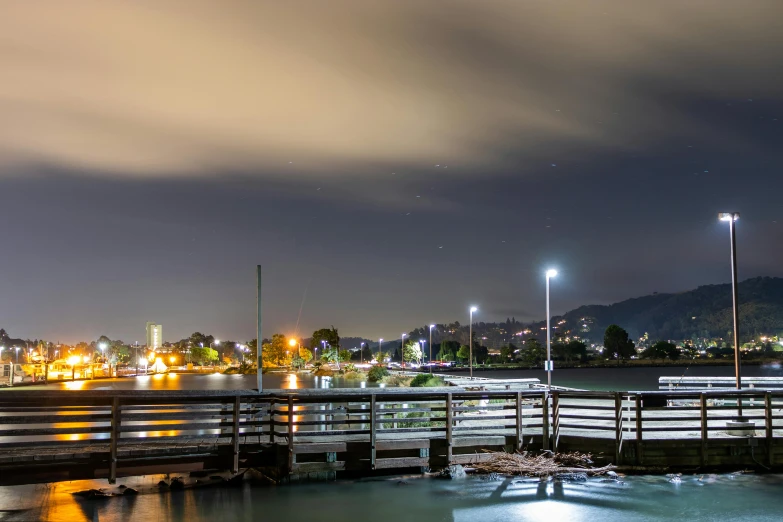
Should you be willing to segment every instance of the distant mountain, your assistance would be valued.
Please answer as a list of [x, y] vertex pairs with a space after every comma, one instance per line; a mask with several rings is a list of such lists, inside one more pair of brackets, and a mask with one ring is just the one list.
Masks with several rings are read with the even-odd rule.
[[[582, 335], [596, 341], [602, 338], [605, 328], [611, 324], [617, 324], [626, 329], [633, 339], [648, 333], [651, 339], [668, 339], [677, 340], [701, 338], [727, 338], [731, 336], [732, 327], [732, 296], [730, 284], [702, 286], [690, 291], [673, 294], [655, 294], [627, 300], [611, 305], [593, 305], [583, 306], [567, 313], [557, 320], [565, 320], [564, 328], [583, 332]], [[740, 306], [740, 337], [743, 342], [762, 335], [783, 335], [783, 278], [759, 277], [740, 282], [738, 290]]]

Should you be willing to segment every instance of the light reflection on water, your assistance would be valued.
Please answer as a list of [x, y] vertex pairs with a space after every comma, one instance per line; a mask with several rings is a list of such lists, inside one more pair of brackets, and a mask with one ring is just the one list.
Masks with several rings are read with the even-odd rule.
[[[123, 520], [208, 522], [254, 521], [261, 520], [318, 522], [371, 519], [375, 522], [423, 521], [484, 522], [518, 521], [527, 522], [607, 522], [680, 520], [690, 522], [733, 520], [768, 522], [777, 521], [783, 506], [783, 497], [779, 494], [783, 479], [781, 475], [732, 475], [707, 476], [685, 476], [681, 484], [671, 484], [665, 476], [640, 476], [625, 478], [625, 485], [593, 478], [587, 483], [550, 483], [518, 478], [487, 481], [472, 477], [462, 481], [445, 481], [407, 477], [402, 485], [399, 478], [305, 484], [274, 488], [246, 484], [239, 488], [207, 488], [96, 500], [85, 500], [72, 496], [73, 492], [93, 488], [109, 489], [105, 481], [79, 481], [42, 486], [0, 487], [0, 510], [20, 510], [7, 519], [25, 521], [118, 521]], [[148, 476], [119, 481], [144, 493], [156, 490], [155, 484], [162, 476]]]

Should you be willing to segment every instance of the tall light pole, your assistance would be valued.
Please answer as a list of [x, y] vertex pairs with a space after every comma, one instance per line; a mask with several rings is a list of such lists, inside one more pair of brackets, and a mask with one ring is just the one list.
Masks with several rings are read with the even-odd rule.
[[[383, 338], [380, 338], [379, 341], [378, 355], [380, 356], [382, 352], [382, 346]], [[379, 361], [381, 364], [385, 361]]]
[[360, 363], [364, 364], [363, 363], [363, 347], [365, 343], [363, 342], [361, 342], [360, 345]]
[[429, 346], [430, 350], [429, 354], [429, 358], [430, 374], [434, 373], [433, 372], [432, 351], [432, 331], [435, 326], [436, 325], [432, 324], [430, 325], [429, 326]]
[[324, 354], [326, 349], [326, 340], [322, 340], [321, 343], [323, 347], [322, 352], [322, 358]]
[[473, 342], [472, 333], [473, 317], [473, 313], [478, 311], [478, 307], [472, 306], [470, 309], [469, 332], [469, 364], [470, 376], [472, 379], [473, 373], [473, 368], [472, 347]]
[[404, 337], [407, 335], [404, 333], [402, 333], [401, 338], [401, 368], [404, 372], [405, 367], [404, 352]]
[[424, 345], [426, 344], [426, 340], [420, 339], [419, 343], [422, 350], [422, 357], [424, 357]]
[[557, 276], [557, 271], [553, 269], [549, 269], [546, 273], [546, 303], [547, 325], [547, 358], [546, 365], [548, 386], [548, 390], [551, 391], [551, 385], [553, 365], [551, 358], [551, 327], [550, 298], [550, 279]]
[[15, 363], [18, 364], [18, 353], [20, 348], [17, 345], [15, 348]]
[[[741, 365], [739, 335], [738, 289], [737, 274], [736, 237], [736, 222], [741, 215], [737, 212], [731, 212], [727, 213], [720, 213], [718, 218], [722, 221], [728, 221], [730, 230], [731, 254], [732, 284], [733, 312], [733, 329], [735, 360], [735, 367], [736, 389], [741, 390]], [[742, 414], [742, 406], [741, 397], [738, 400], [738, 413], [741, 422]]]

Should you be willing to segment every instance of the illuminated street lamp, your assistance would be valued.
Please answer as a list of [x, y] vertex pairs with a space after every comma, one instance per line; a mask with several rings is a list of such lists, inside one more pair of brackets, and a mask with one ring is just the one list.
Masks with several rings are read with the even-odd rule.
[[433, 371], [432, 354], [432, 331], [435, 326], [436, 325], [433, 324], [429, 325], [429, 359], [430, 373], [431, 375]]
[[20, 348], [17, 345], [15, 348], [15, 363], [19, 364], [18, 363], [18, 353]]
[[[380, 338], [379, 341], [378, 355], [380, 356], [382, 352], [382, 346], [383, 338]], [[383, 361], [378, 361], [381, 363], [383, 363]]]
[[326, 344], [327, 344], [326, 340], [322, 340], [321, 343], [323, 348], [322, 349], [322, 356], [324, 355], [326, 348]]
[[547, 358], [546, 365], [548, 388], [551, 392], [551, 384], [553, 364], [551, 358], [551, 329], [550, 324], [551, 320], [550, 307], [550, 279], [557, 276], [557, 271], [553, 269], [549, 269], [546, 273], [546, 302], [547, 324]]
[[420, 339], [419, 343], [422, 353], [422, 359], [424, 356], [424, 345], [426, 344], [426, 340]]
[[[736, 222], [740, 216], [739, 212], [719, 213], [719, 220], [729, 222], [731, 251], [732, 287], [733, 311], [733, 329], [735, 360], [735, 367], [736, 389], [741, 390], [741, 364], [739, 338], [739, 322], [738, 299], [737, 267], [736, 244]], [[738, 409], [739, 421], [743, 423], [741, 397], [738, 400]]]
[[363, 347], [365, 343], [363, 342], [361, 342], [360, 345], [360, 363], [364, 364], [363, 363]]
[[473, 368], [472, 347], [473, 341], [472, 337], [473, 315], [479, 309], [473, 305], [470, 309], [469, 332], [469, 362], [470, 376], [472, 379], [473, 373]]

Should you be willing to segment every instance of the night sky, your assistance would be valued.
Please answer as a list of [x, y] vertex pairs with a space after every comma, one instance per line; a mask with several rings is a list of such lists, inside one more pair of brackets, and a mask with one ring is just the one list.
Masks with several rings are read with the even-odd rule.
[[561, 273], [552, 284], [553, 314], [579, 306], [730, 281], [728, 226], [716, 220], [718, 211], [738, 211], [739, 278], [783, 275], [783, 2], [777, 0], [630, 1], [626, 0], [346, 1], [72, 1], [66, 2], [3, 2], [0, 10], [0, 324], [13, 336], [73, 342], [107, 336], [143, 343], [145, 321], [162, 322], [165, 340], [177, 340], [197, 330], [223, 338], [246, 340], [255, 337], [255, 264], [264, 265], [265, 334], [294, 334], [305, 294], [298, 334], [333, 325], [343, 334], [392, 339], [420, 324], [467, 320], [469, 305], [479, 306], [478, 321], [544, 319], [544, 269], [555, 266]]

